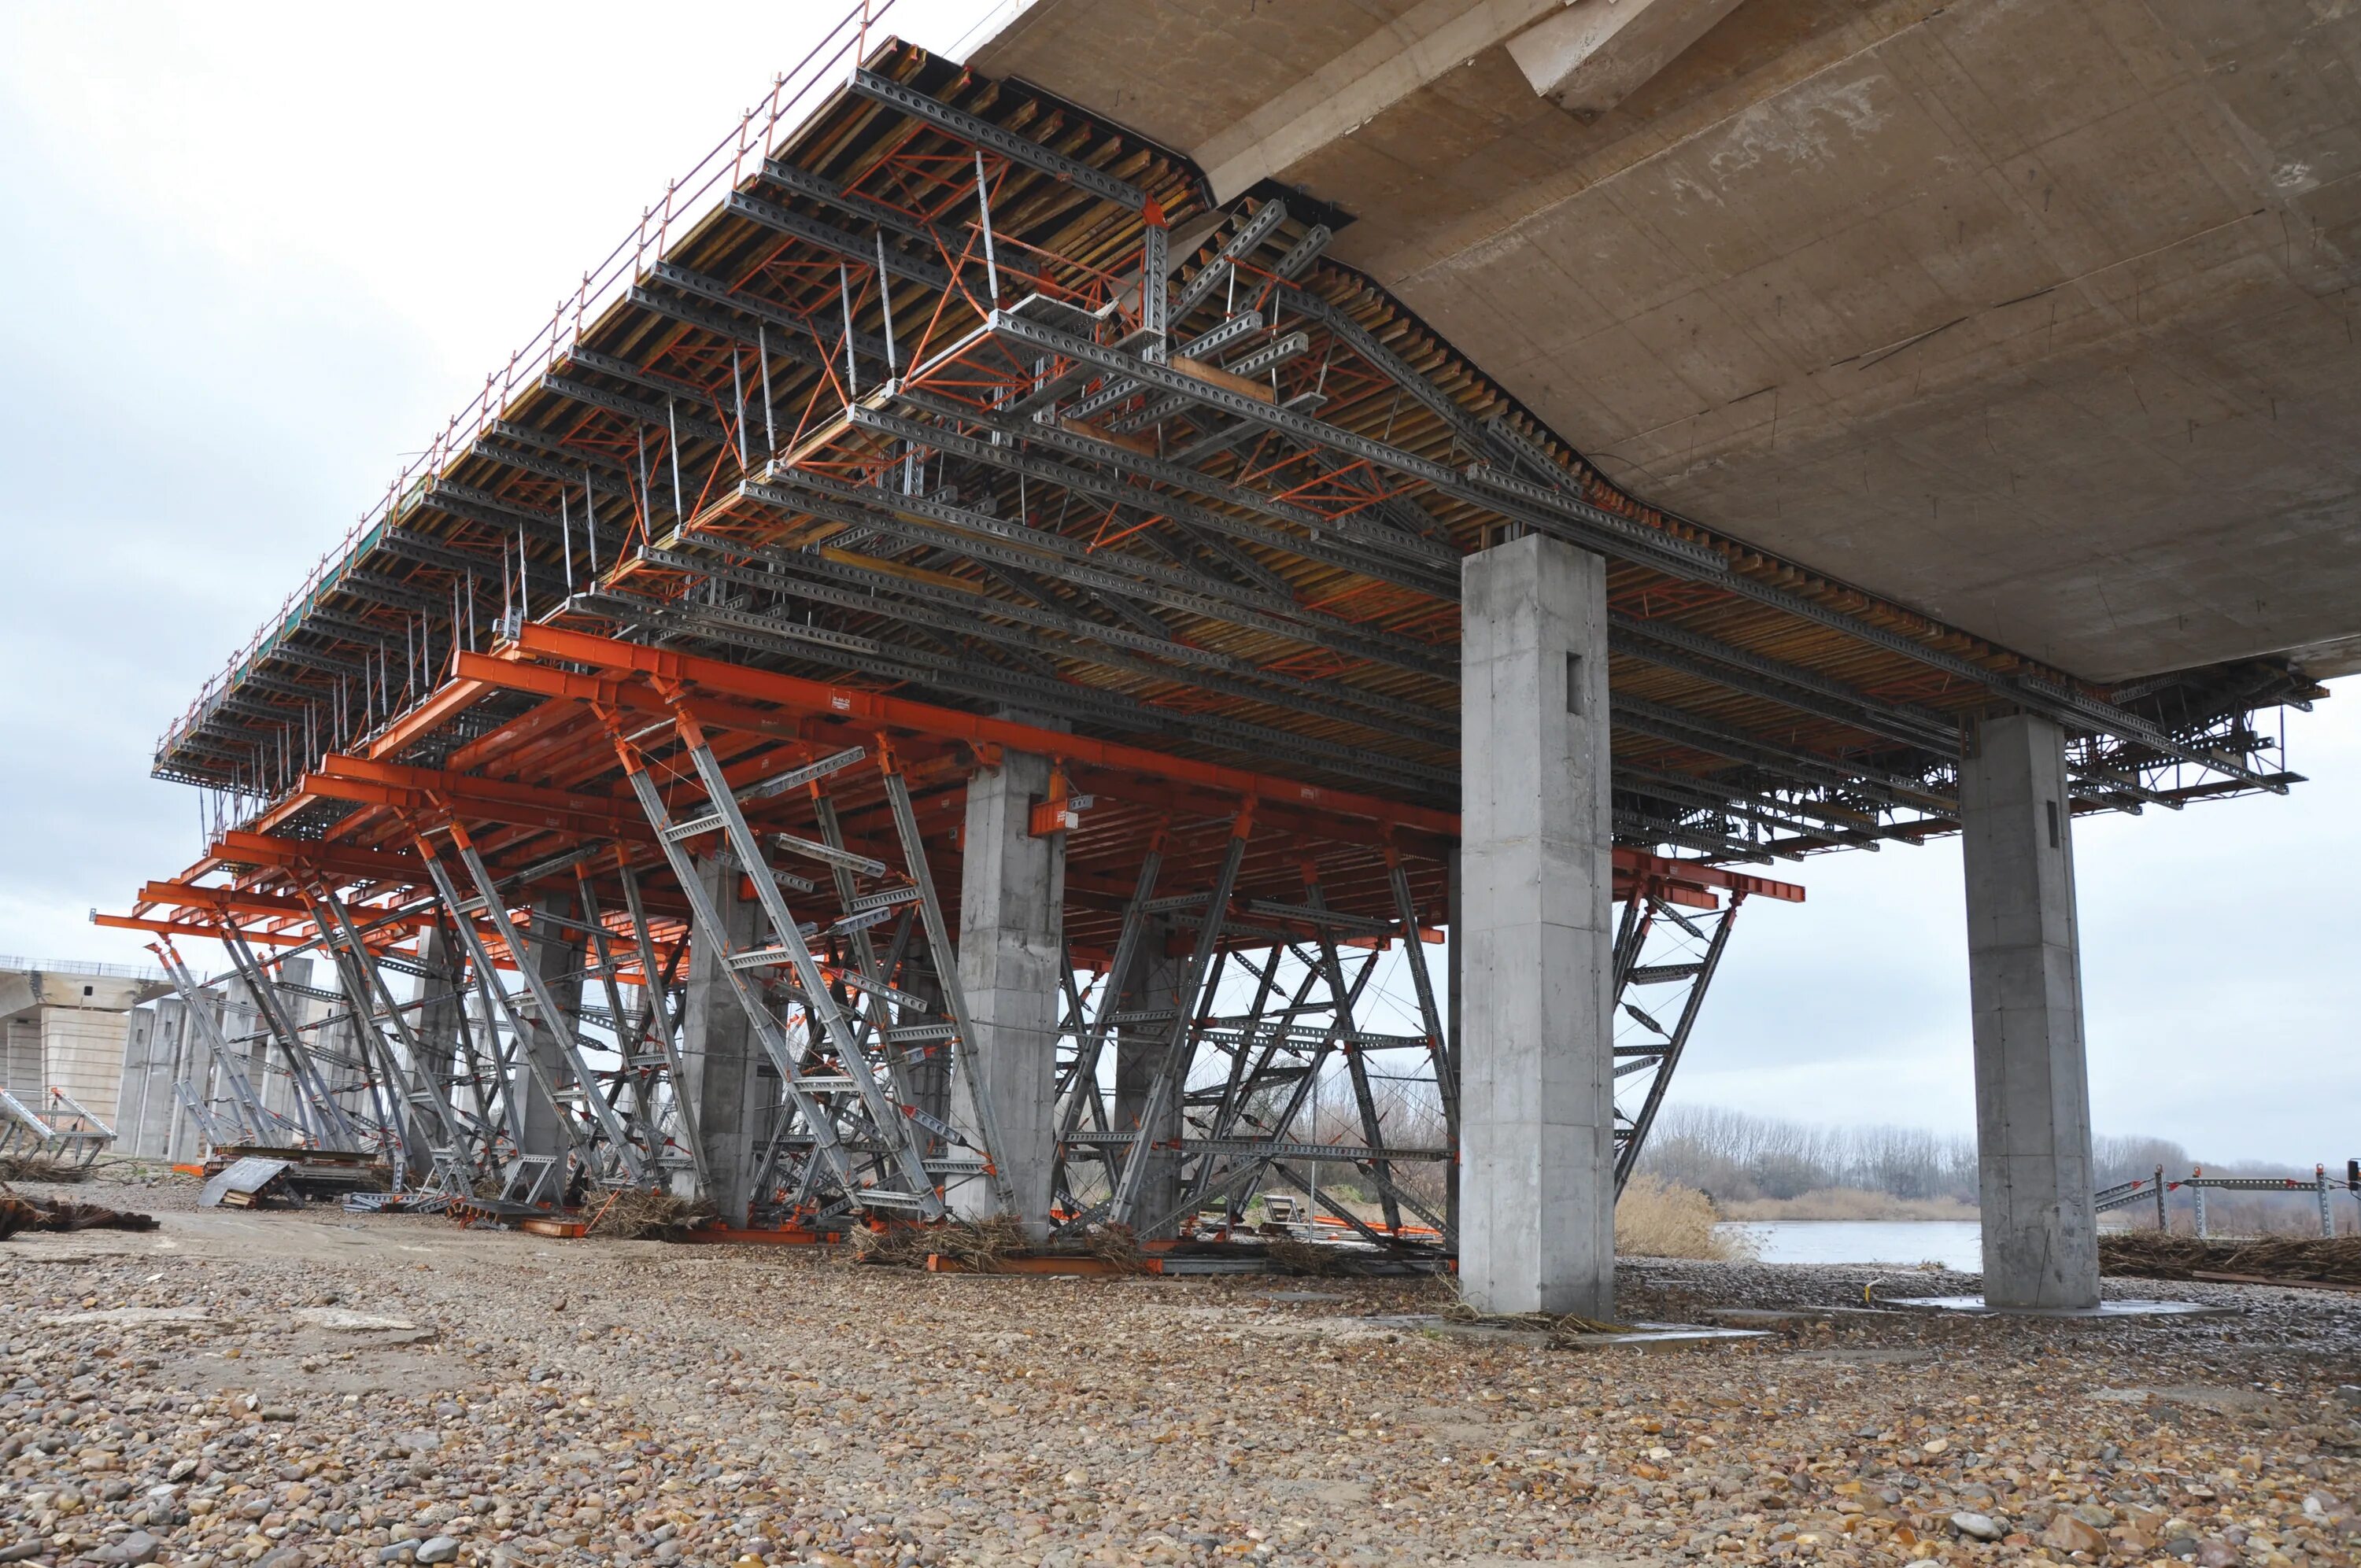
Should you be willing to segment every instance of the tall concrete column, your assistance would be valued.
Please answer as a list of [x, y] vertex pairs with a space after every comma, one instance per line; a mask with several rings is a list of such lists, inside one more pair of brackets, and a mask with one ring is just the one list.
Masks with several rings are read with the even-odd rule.
[[[728, 1225], [745, 1226], [767, 1098], [759, 1076], [765, 1055], [720, 963], [719, 954], [700, 934], [693, 932], [683, 1006], [682, 1082], [677, 1089], [693, 1109], [707, 1177], [706, 1193]], [[727, 941], [741, 951], [759, 947], [760, 904], [740, 896], [741, 878], [733, 861], [712, 856], [697, 863], [698, 881], [721, 916]], [[675, 1180], [694, 1184], [694, 1172], [684, 1172]]]
[[[526, 937], [526, 956], [564, 1016], [542, 1021], [544, 1027], [531, 1030], [521, 1046], [539, 1067], [538, 1076], [528, 1070], [522, 1057], [517, 1064], [520, 1153], [527, 1156], [559, 1155], [568, 1144], [559, 1126], [560, 1110], [540, 1088], [544, 1080], [561, 1092], [571, 1085], [571, 1072], [553, 1030], [572, 1027], [578, 1019], [584, 952], [583, 937], [557, 921], [577, 919], [575, 900], [571, 893], [555, 893], [535, 899]], [[538, 1005], [528, 999], [528, 1012]]]
[[[1118, 1012], [1170, 1013], [1184, 1005], [1179, 993], [1186, 979], [1188, 960], [1170, 952], [1172, 927], [1168, 917], [1151, 916], [1144, 921], [1126, 975], [1115, 977]], [[1170, 1043], [1170, 1024], [1117, 1025], [1113, 1130], [1127, 1132], [1139, 1125]], [[1156, 1149], [1148, 1156], [1137, 1211], [1145, 1225], [1171, 1213], [1181, 1200], [1178, 1151]], [[1150, 1145], [1168, 1145], [1178, 1140], [1181, 1128], [1181, 1101], [1169, 1096], [1157, 1125], [1149, 1130]], [[1177, 1224], [1140, 1232], [1143, 1237], [1168, 1236], [1177, 1232]]]
[[1484, 1310], [1572, 1312], [1601, 1319], [1612, 1317], [1614, 1195], [1611, 1082], [1611, 859], [1605, 566], [1598, 555], [1533, 534], [1468, 557], [1463, 562], [1461, 929], [1452, 932], [1459, 986], [1463, 1091], [1460, 1278], [1466, 1297]]
[[2071, 810], [2062, 729], [2046, 718], [2020, 715], [1985, 721], [1973, 731], [1961, 766], [1960, 798], [1977, 1106], [1985, 1297], [1995, 1307], [2081, 1308], [2099, 1300], [2099, 1268], [2092, 1201], [2091, 1139], [2071, 844]]
[[[1047, 1235], [1053, 1179], [1055, 1050], [1061, 1003], [1064, 836], [1032, 837], [1030, 806], [1048, 794], [1051, 763], [1044, 757], [1005, 751], [1001, 767], [981, 771], [969, 785], [962, 844], [961, 919], [958, 970], [982, 1081], [955, 1087], [956, 1123], [972, 1137], [977, 1130], [976, 1101], [990, 1104], [997, 1135], [992, 1157], [1012, 1184], [1020, 1216], [1036, 1235]], [[990, 1189], [982, 1182], [968, 1182], [956, 1192], [961, 1213], [981, 1218], [994, 1207]]]

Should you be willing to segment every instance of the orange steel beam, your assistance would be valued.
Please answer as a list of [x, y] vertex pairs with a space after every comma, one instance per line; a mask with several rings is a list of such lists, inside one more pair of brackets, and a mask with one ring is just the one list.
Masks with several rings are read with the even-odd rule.
[[305, 773], [302, 786], [312, 795], [407, 809], [427, 809], [439, 803], [484, 820], [587, 836], [653, 841], [653, 833], [642, 813], [612, 796], [598, 796], [443, 771], [387, 763], [344, 754], [332, 754], [323, 760], [319, 772]]
[[1452, 837], [1459, 832], [1455, 814], [969, 713], [860, 688], [845, 687], [530, 622], [516, 645], [518, 655], [578, 662], [638, 676], [675, 681], [744, 700], [760, 701], [856, 726], [885, 727], [982, 746], [1002, 746], [1036, 754], [1210, 787], [1237, 795], [1286, 803]]
[[307, 865], [351, 880], [393, 883], [408, 886], [424, 885], [428, 881], [423, 865], [412, 852], [366, 849], [229, 829], [211, 849], [213, 860], [284, 869]]
[[[219, 926], [183, 923], [104, 914], [93, 911], [90, 916], [91, 923], [99, 927], [215, 940], [222, 938]], [[281, 946], [301, 946], [313, 939], [310, 937], [240, 927], [240, 935], [250, 942]]]
[[1637, 849], [1616, 847], [1613, 851], [1613, 867], [1620, 876], [1650, 877], [1678, 885], [1727, 891], [1791, 903], [1805, 903], [1806, 890], [1799, 885], [1696, 862], [1665, 859]]
[[368, 755], [374, 759], [391, 758], [455, 718], [491, 689], [480, 683], [463, 678], [447, 682], [420, 704], [401, 717], [368, 746]]

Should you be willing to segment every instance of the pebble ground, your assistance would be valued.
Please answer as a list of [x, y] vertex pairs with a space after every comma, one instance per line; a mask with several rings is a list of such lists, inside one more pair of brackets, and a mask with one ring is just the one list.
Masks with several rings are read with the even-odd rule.
[[1435, 1326], [1433, 1282], [951, 1277], [857, 1266], [806, 1250], [546, 1240], [414, 1218], [193, 1211], [188, 1189], [76, 1191], [160, 1213], [160, 1233], [22, 1236], [0, 1245], [0, 1562], [181, 1563], [851, 1564], [1342, 1563], [2061, 1562], [2342, 1568], [2361, 1546], [2361, 1296], [2110, 1280], [2111, 1296], [2179, 1296], [2227, 1309], [2213, 1318], [2091, 1322], [1937, 1317], [1861, 1300], [1972, 1291], [1972, 1278], [1916, 1270], [1627, 1261], [1622, 1315], [1699, 1321], [1731, 1309], [1798, 1310], [1761, 1338], [1674, 1353], [1552, 1350], [1524, 1338]]

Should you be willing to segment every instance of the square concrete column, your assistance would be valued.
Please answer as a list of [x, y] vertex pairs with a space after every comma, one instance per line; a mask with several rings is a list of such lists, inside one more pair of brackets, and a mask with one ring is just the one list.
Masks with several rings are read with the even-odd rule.
[[[1030, 832], [1030, 807], [1048, 794], [1051, 763], [1044, 757], [1005, 751], [1001, 767], [981, 771], [970, 781], [962, 840], [961, 917], [957, 970], [970, 1016], [966, 1024], [979, 1062], [981, 1082], [955, 1086], [955, 1124], [972, 1138], [977, 1133], [976, 1098], [990, 1104], [998, 1136], [991, 1154], [1014, 1188], [1019, 1213], [1034, 1234], [1048, 1234], [1055, 1137], [1054, 1072], [1061, 994], [1064, 835], [1035, 838]], [[972, 1180], [953, 1195], [962, 1216], [982, 1218], [994, 1208], [988, 1186]]]
[[2071, 810], [2062, 729], [2046, 718], [2020, 715], [1985, 721], [1971, 733], [1960, 779], [1977, 1108], [1985, 1298], [1994, 1307], [2087, 1308], [2100, 1299], [2091, 1168], [2091, 1140], [2071, 845]]
[[[1179, 994], [1187, 976], [1188, 959], [1170, 952], [1172, 926], [1165, 916], [1145, 918], [1126, 975], [1112, 978], [1117, 988], [1117, 1012], [1170, 1013], [1186, 1005]], [[1139, 1125], [1170, 1040], [1170, 1024], [1117, 1025], [1113, 1130], [1127, 1133]], [[1137, 1210], [1145, 1226], [1170, 1214], [1180, 1202], [1180, 1160], [1177, 1151], [1158, 1148], [1148, 1156]], [[1177, 1142], [1181, 1131], [1181, 1098], [1169, 1095], [1157, 1125], [1148, 1132], [1151, 1145]], [[1172, 1235], [1178, 1224], [1139, 1232], [1143, 1238]]]
[[[693, 932], [682, 1013], [681, 1082], [676, 1089], [694, 1111], [707, 1178], [706, 1193], [728, 1225], [744, 1227], [768, 1098], [759, 1074], [765, 1055], [724, 970], [719, 952], [697, 932]], [[761, 906], [755, 899], [740, 897], [741, 880], [734, 861], [714, 856], [697, 862], [698, 881], [721, 916], [727, 941], [741, 951], [757, 948]], [[694, 1188], [694, 1172], [684, 1172], [675, 1180]]]
[[1528, 535], [1463, 561], [1461, 929], [1453, 931], [1463, 1062], [1460, 1280], [1466, 1297], [1483, 1310], [1612, 1316], [1614, 1183], [1611, 1084], [1611, 858], [1605, 566], [1598, 556], [1542, 535]]

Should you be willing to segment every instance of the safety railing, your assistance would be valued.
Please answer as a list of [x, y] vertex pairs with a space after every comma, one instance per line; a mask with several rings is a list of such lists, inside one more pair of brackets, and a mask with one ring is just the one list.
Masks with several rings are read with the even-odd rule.
[[777, 74], [768, 93], [685, 175], [668, 183], [662, 204], [643, 209], [640, 221], [584, 278], [575, 294], [560, 302], [546, 323], [485, 379], [485, 386], [389, 484], [383, 496], [313, 568], [276, 611], [205, 685], [185, 712], [159, 742], [157, 755], [169, 755], [257, 659], [294, 629], [343, 570], [404, 508], [405, 499], [468, 448], [518, 392], [543, 375], [610, 302], [623, 293], [664, 251], [675, 226], [692, 227], [771, 152], [782, 133], [799, 126], [818, 99], [862, 59], [896, 0], [862, 0], [837, 20], [790, 71]]
[[2158, 1230], [2169, 1228], [2168, 1199], [2170, 1192], [2187, 1189], [2193, 1201], [2195, 1232], [2200, 1238], [2210, 1237], [2206, 1194], [2209, 1190], [2255, 1192], [2301, 1193], [2315, 1200], [2321, 1235], [2331, 1238], [2335, 1234], [2331, 1193], [2343, 1189], [2361, 1199], [2361, 1160], [2348, 1160], [2343, 1178], [2333, 1178], [2324, 1164], [2316, 1165], [2313, 1178], [2205, 1176], [2201, 1165], [2184, 1179], [2167, 1179], [2160, 1165], [2151, 1176], [2136, 1179], [2097, 1190], [2093, 1196], [2094, 1212], [2103, 1212], [2140, 1203], [2154, 1203]]
[[12, 955], [0, 955], [0, 972], [16, 973], [39, 971], [165, 983], [167, 978], [161, 971], [150, 967], [81, 960], [32, 959]]

